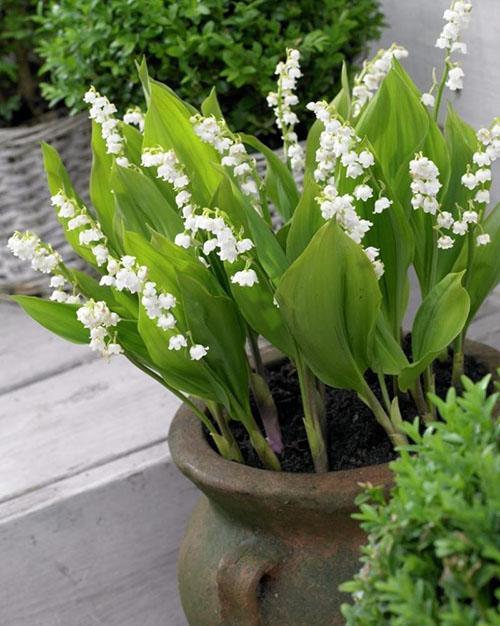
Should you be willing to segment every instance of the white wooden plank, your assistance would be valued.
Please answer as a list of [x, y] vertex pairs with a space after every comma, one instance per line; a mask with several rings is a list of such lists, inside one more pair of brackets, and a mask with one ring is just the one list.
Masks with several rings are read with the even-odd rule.
[[108, 362], [101, 360], [76, 367], [59, 375], [3, 395], [0, 410], [0, 502], [82, 472], [97, 465], [101, 465], [166, 439], [171, 418], [179, 404], [177, 398], [133, 366], [121, 356]]
[[175, 568], [178, 547], [191, 509], [199, 493], [170, 463], [165, 445], [161, 444], [82, 474], [62, 480], [57, 493], [40, 499], [47, 504], [40, 507], [33, 494], [26, 494], [19, 500], [27, 500], [27, 506], [17, 507], [24, 513], [0, 520], [0, 547], [2, 558], [0, 569], [0, 624], [7, 626], [179, 626], [186, 626], [177, 595]]
[[0, 395], [11, 389], [21, 387], [35, 380], [47, 377], [70, 368], [78, 364], [95, 360], [95, 355], [84, 346], [79, 346], [65, 341], [37, 324], [16, 305], [0, 299]]

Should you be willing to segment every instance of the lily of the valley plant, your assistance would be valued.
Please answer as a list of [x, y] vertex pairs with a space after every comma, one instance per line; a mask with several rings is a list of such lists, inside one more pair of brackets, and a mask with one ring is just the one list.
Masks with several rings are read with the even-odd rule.
[[[51, 299], [15, 298], [34, 319], [66, 339], [87, 344], [105, 356], [122, 354], [193, 407], [225, 459], [244, 461], [230, 427], [232, 419], [242, 423], [264, 467], [279, 470], [283, 447], [280, 426], [259, 352], [260, 335], [295, 363], [301, 387], [305, 427], [316, 471], [326, 471], [324, 386], [354, 390], [370, 408], [395, 445], [405, 442], [398, 405], [400, 394], [412, 395], [422, 420], [435, 419], [426, 395], [434, 390], [433, 362], [453, 349], [455, 382], [462, 375], [464, 340], [472, 318], [499, 278], [500, 210], [488, 208], [492, 164], [500, 155], [500, 120], [476, 132], [449, 106], [442, 130], [437, 124], [444, 92], [463, 88], [464, 73], [457, 60], [467, 51], [461, 37], [470, 20], [471, 3], [456, 0], [445, 14], [445, 25], [436, 45], [444, 51], [444, 70], [433, 70], [430, 90], [422, 95], [398, 62], [408, 53], [397, 44], [377, 55], [355, 79], [351, 90], [345, 70], [342, 91], [331, 101], [312, 102], [307, 107], [314, 117], [305, 148], [298, 142], [295, 87], [301, 76], [299, 51], [288, 49], [285, 61], [277, 66], [277, 89], [267, 97], [283, 136], [283, 161], [253, 136], [232, 131], [223, 120], [214, 91], [198, 111], [140, 69], [148, 111], [131, 110], [123, 121], [117, 118], [115, 106], [91, 87], [85, 97], [93, 124], [90, 193], [93, 207], [83, 205], [54, 149], [45, 144], [43, 152], [54, 209], [71, 245], [95, 270], [90, 275], [69, 269], [54, 250], [32, 233], [15, 233], [8, 243], [13, 253], [51, 276]], [[408, 273], [414, 266], [423, 298], [411, 329], [411, 357], [402, 350], [403, 325], [409, 294]], [[252, 151], [261, 152], [268, 162], [265, 180], [259, 176]], [[379, 377], [381, 394], [376, 395], [365, 380], [369, 369]], [[262, 431], [250, 409], [252, 391], [264, 426]], [[299, 190], [292, 175], [305, 169], [303, 190]]]

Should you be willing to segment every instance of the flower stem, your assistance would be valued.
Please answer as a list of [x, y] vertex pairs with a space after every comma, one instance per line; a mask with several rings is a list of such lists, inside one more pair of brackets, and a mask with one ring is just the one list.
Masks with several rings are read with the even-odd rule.
[[365, 381], [362, 393], [358, 393], [360, 398], [372, 411], [378, 423], [383, 427], [394, 446], [404, 445], [408, 443], [406, 435], [400, 432], [398, 428], [394, 425], [381, 404], [367, 383]]
[[252, 445], [262, 463], [266, 469], [277, 471], [281, 471], [281, 466], [279, 460], [266, 439], [262, 434], [250, 410], [245, 410], [234, 401], [233, 408], [236, 418], [240, 420], [247, 431]]
[[220, 435], [211, 432], [211, 435], [215, 442], [219, 450], [223, 449], [224, 451], [223, 457], [236, 462], [245, 463], [240, 449], [229, 426], [229, 418], [224, 412], [223, 407], [212, 401], [207, 401], [207, 407], [219, 427]]
[[418, 412], [421, 418], [426, 422], [429, 421], [430, 411], [423, 392], [420, 380], [420, 378], [418, 378], [415, 383], [414, 387], [410, 391], [412, 397], [415, 403]]
[[325, 442], [325, 435], [324, 412], [318, 411], [318, 403], [320, 395], [316, 388], [314, 375], [305, 364], [299, 351], [297, 351], [296, 366], [298, 375], [304, 413], [304, 423], [306, 430], [307, 437], [316, 473], [322, 473], [327, 472], [329, 468], [328, 459]]
[[443, 96], [445, 86], [449, 73], [450, 69], [449, 62], [449, 50], [445, 62], [445, 67], [438, 89], [434, 111], [434, 119], [437, 123], [439, 119], [439, 114]]
[[384, 374], [381, 372], [377, 372], [377, 375], [379, 382], [383, 398], [386, 409], [390, 412], [391, 402]]
[[[454, 345], [453, 365], [452, 374], [452, 385], [458, 388], [461, 384], [461, 377], [464, 373], [464, 344], [467, 331], [467, 324], [459, 334], [455, 340]], [[467, 255], [466, 270], [463, 281], [463, 287], [467, 290], [470, 284], [470, 278], [474, 257], [474, 244], [475, 228], [471, 227], [468, 231], [467, 236]]]

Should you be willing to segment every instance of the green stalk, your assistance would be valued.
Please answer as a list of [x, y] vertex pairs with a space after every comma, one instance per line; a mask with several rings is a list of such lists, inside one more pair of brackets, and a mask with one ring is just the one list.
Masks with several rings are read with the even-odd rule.
[[419, 377], [415, 383], [414, 387], [410, 391], [412, 397], [414, 401], [418, 411], [419, 415], [425, 422], [429, 421], [430, 415], [430, 411], [423, 392], [421, 384]]
[[240, 405], [235, 402], [233, 406], [235, 417], [241, 421], [248, 433], [252, 445], [260, 459], [266, 469], [277, 471], [281, 471], [281, 466], [277, 457], [268, 442], [262, 434], [250, 410], [244, 410]]
[[447, 56], [445, 60], [445, 68], [439, 85], [434, 112], [434, 119], [437, 123], [439, 119], [439, 114], [443, 96], [445, 86], [449, 73], [450, 69], [449, 62], [449, 57], [450, 51], [448, 50]]
[[[424, 374], [424, 380], [426, 395], [430, 393], [435, 394], [435, 378], [432, 364], [425, 369]], [[430, 413], [424, 416], [424, 421], [432, 421], [436, 419], [436, 408], [432, 403], [428, 403], [428, 406], [430, 406]]]
[[380, 372], [377, 372], [377, 375], [383, 398], [386, 409], [390, 412], [391, 408], [391, 402], [384, 374]]
[[[465, 326], [455, 340], [454, 345], [453, 365], [452, 374], [452, 385], [458, 388], [461, 384], [461, 377], [464, 373], [464, 344], [467, 331], [467, 326]], [[474, 244], [475, 228], [469, 228], [467, 235], [467, 259], [466, 270], [463, 281], [463, 287], [467, 290], [470, 284], [470, 278], [471, 270], [474, 259], [474, 254], [475, 248]]]
[[224, 458], [241, 463], [245, 463], [240, 449], [229, 426], [228, 420], [223, 408], [215, 402], [211, 401], [207, 401], [207, 407], [219, 427], [220, 435], [211, 432], [211, 435], [220, 451], [221, 448], [225, 450]]
[[296, 367], [298, 375], [304, 413], [304, 423], [306, 430], [307, 437], [316, 472], [321, 473], [327, 472], [329, 468], [328, 459], [325, 442], [325, 435], [324, 412], [318, 411], [318, 402], [320, 395], [316, 389], [315, 378], [313, 374], [305, 364], [299, 351], [297, 351]]
[[372, 411], [378, 423], [383, 427], [394, 446], [404, 445], [408, 443], [407, 437], [393, 424], [390, 418], [367, 383], [364, 380], [364, 385], [363, 392], [358, 394], [360, 398]]
[[278, 414], [277, 408], [267, 382], [267, 378], [258, 343], [258, 335], [247, 325], [247, 334], [253, 359], [255, 371], [250, 374], [250, 382], [255, 401], [257, 405], [267, 438], [274, 452], [278, 454], [282, 453], [284, 448]]

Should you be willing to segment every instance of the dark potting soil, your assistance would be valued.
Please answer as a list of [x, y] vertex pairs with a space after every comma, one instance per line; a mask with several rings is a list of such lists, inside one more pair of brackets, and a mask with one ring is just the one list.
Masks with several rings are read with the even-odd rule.
[[[326, 398], [327, 447], [330, 471], [344, 470], [385, 463], [394, 459], [396, 455], [392, 445], [383, 429], [376, 421], [372, 413], [354, 392], [326, 387]], [[297, 373], [293, 365], [288, 360], [271, 366], [267, 368], [267, 379], [278, 410], [284, 445], [284, 452], [279, 456], [283, 471], [298, 473], [314, 472], [314, 468], [308, 445], [303, 419], [303, 413]], [[258, 468], [263, 467], [250, 443], [247, 433], [241, 423], [232, 421], [231, 428], [242, 452], [246, 464]], [[452, 361], [450, 355], [447, 361], [435, 361], [436, 393], [443, 398], [451, 384]], [[481, 380], [488, 372], [488, 368], [474, 358], [466, 356], [464, 367], [466, 375], [474, 381]], [[403, 419], [411, 421], [417, 414], [416, 407], [410, 397], [399, 402]], [[367, 380], [375, 394], [381, 400], [380, 387], [376, 376], [370, 373]], [[259, 412], [252, 401], [252, 411], [260, 424]]]

